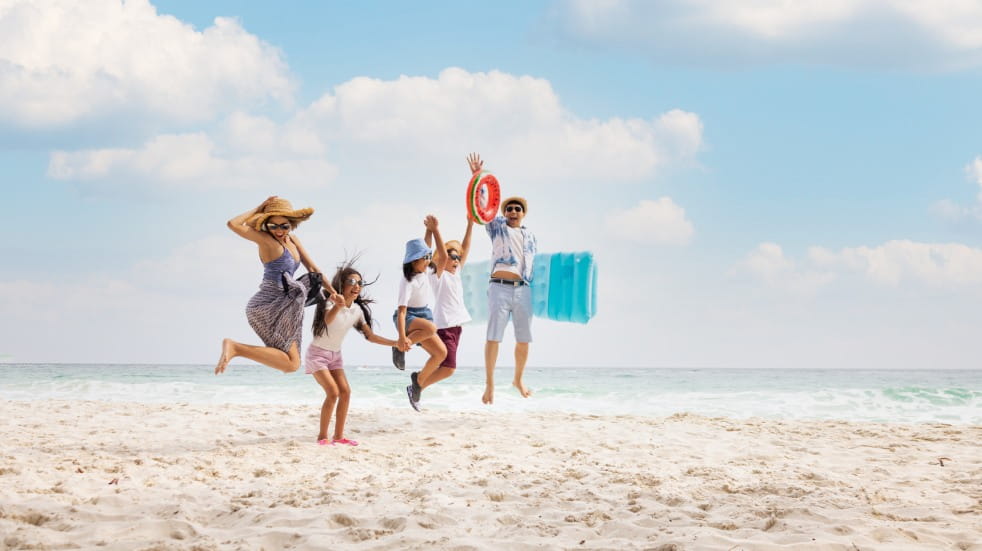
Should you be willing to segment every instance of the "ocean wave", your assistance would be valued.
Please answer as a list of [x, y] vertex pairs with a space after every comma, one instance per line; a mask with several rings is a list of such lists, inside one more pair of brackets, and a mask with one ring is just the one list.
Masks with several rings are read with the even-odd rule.
[[[494, 409], [500, 411], [558, 411], [605, 415], [667, 416], [684, 412], [732, 418], [819, 419], [888, 422], [937, 422], [982, 425], [982, 374], [945, 372], [915, 376], [908, 372], [878, 372], [857, 377], [855, 373], [830, 377], [800, 370], [730, 372], [725, 378], [716, 373], [696, 370], [579, 369], [539, 369], [527, 370], [525, 379], [536, 394], [523, 400], [509, 384], [496, 386]], [[210, 404], [308, 404], [317, 408], [325, 395], [311, 377], [300, 373], [285, 375], [262, 367], [233, 367], [227, 374], [215, 377], [208, 366], [80, 366], [0, 366], [0, 398], [11, 400], [55, 399]], [[404, 391], [409, 374], [386, 367], [357, 366], [347, 370], [352, 390], [352, 409], [409, 408]], [[489, 408], [480, 401], [484, 390], [482, 369], [461, 369], [459, 374], [423, 391], [423, 408], [468, 411]], [[944, 383], [934, 387], [923, 384], [926, 379]]]

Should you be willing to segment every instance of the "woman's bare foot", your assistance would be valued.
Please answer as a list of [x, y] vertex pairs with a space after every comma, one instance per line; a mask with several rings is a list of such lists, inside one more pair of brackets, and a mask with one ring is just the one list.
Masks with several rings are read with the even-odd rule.
[[225, 338], [222, 344], [222, 353], [214, 371], [216, 375], [224, 372], [229, 363], [234, 356], [234, 343], [231, 339]]
[[516, 380], [512, 382], [523, 398], [526, 398], [532, 395], [532, 391], [525, 386], [521, 380]]
[[494, 393], [493, 387], [487, 385], [482, 398], [482, 402], [489, 405], [493, 403], [493, 391]]

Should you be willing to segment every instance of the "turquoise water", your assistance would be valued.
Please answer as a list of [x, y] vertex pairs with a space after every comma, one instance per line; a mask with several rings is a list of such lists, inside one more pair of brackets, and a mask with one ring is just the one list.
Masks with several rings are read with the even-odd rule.
[[[890, 422], [937, 422], [982, 425], [982, 370], [963, 371], [947, 370], [896, 371], [880, 370], [558, 368], [528, 368], [524, 380], [536, 393], [529, 399], [521, 399], [510, 386], [512, 367], [498, 367], [494, 409], [504, 411], [558, 411], [594, 414], [626, 414], [660, 417], [682, 412], [739, 418], [760, 417], [779, 419], [831, 419]], [[301, 372], [286, 375], [261, 366], [231, 366], [225, 374], [215, 377], [212, 365], [124, 365], [0, 364], [0, 399], [19, 400], [62, 399], [209, 404], [233, 403], [318, 404], [324, 395], [312, 377]], [[353, 408], [409, 408], [404, 391], [409, 375], [389, 367], [365, 366], [345, 369], [353, 391]], [[481, 402], [484, 385], [483, 368], [461, 367], [456, 375], [424, 391], [422, 403], [426, 410], [474, 410], [486, 408]]]

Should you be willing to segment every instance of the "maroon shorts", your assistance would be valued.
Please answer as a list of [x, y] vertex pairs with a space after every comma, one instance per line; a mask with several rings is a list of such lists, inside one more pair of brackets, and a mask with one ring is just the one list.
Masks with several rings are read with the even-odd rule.
[[458, 326], [437, 330], [437, 334], [445, 345], [447, 352], [446, 358], [440, 366], [452, 369], [456, 369], [456, 356], [457, 348], [460, 337], [462, 331], [462, 327]]

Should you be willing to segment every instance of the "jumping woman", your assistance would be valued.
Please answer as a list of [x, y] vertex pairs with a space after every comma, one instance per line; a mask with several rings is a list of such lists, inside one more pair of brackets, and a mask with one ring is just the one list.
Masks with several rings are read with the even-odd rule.
[[[308, 291], [309, 278], [294, 279], [294, 272], [302, 264], [310, 274], [321, 273], [295, 234], [291, 233], [298, 224], [308, 219], [313, 213], [313, 208], [294, 209], [287, 200], [272, 195], [257, 207], [241, 214], [228, 221], [227, 226], [238, 235], [257, 244], [259, 256], [264, 268], [263, 278], [258, 291], [249, 301], [246, 307], [247, 320], [265, 345], [259, 346], [240, 343], [228, 338], [223, 340], [221, 355], [215, 369], [216, 374], [223, 373], [233, 358], [241, 356], [286, 373], [297, 371], [301, 363], [300, 350], [304, 307]], [[328, 291], [334, 293], [333, 288], [327, 285]]]

